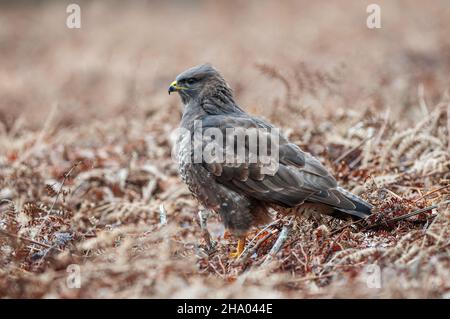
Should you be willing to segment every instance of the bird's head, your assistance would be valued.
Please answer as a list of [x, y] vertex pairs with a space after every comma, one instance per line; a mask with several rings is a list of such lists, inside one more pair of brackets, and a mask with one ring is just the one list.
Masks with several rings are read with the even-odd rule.
[[169, 94], [173, 92], [178, 92], [184, 104], [188, 104], [192, 100], [196, 100], [203, 95], [214, 92], [216, 88], [220, 87], [225, 88], [231, 92], [231, 91], [223, 78], [217, 70], [209, 64], [202, 64], [189, 69], [183, 72], [176, 77], [176, 80], [171, 83], [168, 90]]

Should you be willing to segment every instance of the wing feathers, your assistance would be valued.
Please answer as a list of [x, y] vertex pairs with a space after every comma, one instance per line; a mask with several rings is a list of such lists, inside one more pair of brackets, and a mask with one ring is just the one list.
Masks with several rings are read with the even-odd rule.
[[[216, 177], [217, 181], [227, 186], [232, 190], [242, 192], [251, 198], [270, 203], [275, 203], [289, 207], [301, 204], [306, 201], [326, 204], [339, 209], [351, 211], [361, 207], [356, 205], [355, 199], [351, 198], [339, 188], [335, 179], [320, 162], [308, 153], [303, 152], [297, 145], [288, 142], [282, 135], [279, 139], [279, 167], [275, 174], [267, 175], [263, 173], [262, 166], [255, 163], [242, 163], [236, 164], [222, 163], [204, 164], [205, 168]], [[271, 128], [266, 122], [240, 114], [242, 115], [234, 117], [219, 115], [206, 117], [203, 122], [203, 128], [214, 127], [221, 129], [226, 136], [226, 128]], [[246, 142], [246, 156], [250, 156], [250, 150]]]

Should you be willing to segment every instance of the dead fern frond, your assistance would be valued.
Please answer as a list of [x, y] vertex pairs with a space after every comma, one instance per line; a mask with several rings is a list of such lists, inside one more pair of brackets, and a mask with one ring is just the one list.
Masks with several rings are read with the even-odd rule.
[[46, 214], [46, 213], [45, 207], [42, 206], [35, 203], [27, 203], [23, 205], [22, 211], [28, 216], [29, 216], [34, 219], [37, 218], [41, 217]]
[[54, 184], [50, 185], [51, 184], [46, 184], [45, 188], [48, 196], [53, 197], [57, 196], [58, 192], [55, 188], [55, 185]]
[[397, 164], [401, 161], [410, 160], [414, 160], [420, 157], [423, 152], [429, 152], [443, 147], [442, 141], [437, 138], [433, 136], [422, 133], [420, 134], [412, 134], [404, 138], [398, 146], [394, 153], [393, 159]]
[[148, 203], [140, 202], [129, 202], [121, 201], [119, 202], [106, 203], [92, 209], [90, 213], [93, 216], [97, 216], [98, 220], [97, 225], [114, 224], [118, 222], [126, 222], [137, 223], [146, 221], [149, 219], [157, 218], [159, 216], [159, 212], [158, 208], [153, 205], [149, 205]]
[[267, 64], [258, 63], [254, 65], [256, 66], [256, 68], [263, 74], [267, 76], [272, 79], [276, 80], [282, 83], [286, 91], [285, 100], [284, 105], [290, 108], [291, 108], [292, 98], [292, 88], [290, 83], [288, 79], [276, 68]]

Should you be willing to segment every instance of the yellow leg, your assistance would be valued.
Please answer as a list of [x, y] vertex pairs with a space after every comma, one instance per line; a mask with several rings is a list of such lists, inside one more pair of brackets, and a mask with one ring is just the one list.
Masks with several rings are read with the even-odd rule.
[[245, 236], [239, 238], [236, 250], [236, 252], [231, 253], [230, 256], [232, 258], [238, 258], [242, 253], [244, 251], [246, 238]]

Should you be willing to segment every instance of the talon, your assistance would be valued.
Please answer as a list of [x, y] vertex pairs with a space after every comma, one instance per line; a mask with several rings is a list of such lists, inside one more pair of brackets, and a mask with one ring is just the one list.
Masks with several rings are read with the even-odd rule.
[[230, 253], [230, 258], [236, 258], [241, 257], [239, 256], [243, 253], [245, 246], [245, 237], [241, 237], [240, 239], [239, 237], [238, 243], [236, 249], [236, 251], [232, 253]]

